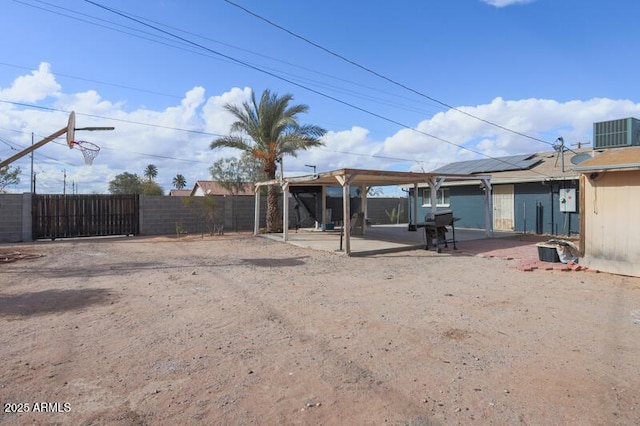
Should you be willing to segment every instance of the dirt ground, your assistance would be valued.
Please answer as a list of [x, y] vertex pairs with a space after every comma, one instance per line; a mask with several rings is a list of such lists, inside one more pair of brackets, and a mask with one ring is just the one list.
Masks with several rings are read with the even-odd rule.
[[448, 425], [452, 424], [607, 425], [640, 425], [640, 279], [593, 272], [521, 271], [513, 266], [517, 259], [483, 258], [463, 249], [455, 254], [420, 250], [359, 258], [301, 248], [249, 235], [229, 235], [212, 237], [87, 239], [0, 246], [0, 258], [15, 260], [0, 262], [0, 380], [1, 424], [136, 425], [276, 425]]

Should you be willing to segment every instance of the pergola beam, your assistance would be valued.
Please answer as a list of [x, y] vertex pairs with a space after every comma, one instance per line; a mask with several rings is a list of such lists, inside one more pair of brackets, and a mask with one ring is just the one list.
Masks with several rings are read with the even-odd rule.
[[[446, 180], [457, 181], [474, 181], [480, 183], [485, 189], [485, 230], [488, 237], [493, 237], [491, 186], [490, 175], [473, 175], [403, 172], [356, 169], [340, 169], [334, 171], [290, 178], [279, 179], [256, 183], [256, 195], [254, 235], [259, 234], [260, 204], [260, 188], [264, 186], [279, 185], [283, 188], [283, 240], [287, 241], [288, 229], [288, 196], [291, 186], [298, 186], [313, 185], [322, 187], [322, 227], [324, 228], [329, 218], [326, 217], [326, 186], [335, 186], [336, 182], [343, 188], [343, 233], [345, 240], [345, 251], [348, 256], [351, 252], [350, 238], [351, 234], [350, 185], [359, 185], [365, 192], [368, 186], [413, 185], [414, 192], [413, 215], [412, 220], [417, 223], [418, 200], [417, 202], [419, 188], [428, 185], [430, 189], [432, 202], [430, 214], [435, 214], [437, 210], [437, 192]], [[366, 203], [366, 194], [363, 193], [363, 203]], [[363, 205], [361, 209], [367, 209]]]

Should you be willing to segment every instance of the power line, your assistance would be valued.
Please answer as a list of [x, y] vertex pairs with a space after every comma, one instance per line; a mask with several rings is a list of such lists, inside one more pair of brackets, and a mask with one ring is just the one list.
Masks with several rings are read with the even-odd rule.
[[[93, 2], [87, 0], [87, 2], [154, 29], [186, 43], [192, 45], [228, 59], [233, 62], [251, 68], [310, 91], [319, 95], [374, 116], [402, 127], [441, 141], [458, 147], [488, 158], [494, 158], [487, 155], [428, 133], [413, 128], [409, 126], [339, 99], [290, 80], [237, 59], [221, 53], [184, 38], [163, 30], [131, 17], [125, 14]], [[179, 129], [170, 127], [111, 118], [107, 118], [115, 121], [119, 121], [155, 127], [164, 128], [195, 133], [212, 136], [223, 136], [205, 132], [183, 129]], [[390, 159], [401, 161], [414, 162], [414, 160], [403, 159], [371, 155], [366, 155], [367, 156]], [[91, 117], [106, 118], [88, 114], [84, 115]], [[153, 156], [153, 154], [136, 153], [142, 155], [148, 155]], [[498, 159], [495, 159], [507, 164], [511, 163]], [[362, 154], [350, 153], [356, 155], [364, 155]], [[134, 34], [127, 33], [129, 36]], [[137, 29], [136, 32], [142, 32]], [[171, 157], [164, 158], [175, 159]]]
[[[139, 122], [130, 120], [120, 119], [112, 117], [107, 117], [96, 115], [79, 112], [76, 112], [76, 115], [113, 121], [139, 125], [163, 129], [180, 131], [184, 132], [204, 135], [209, 136], [221, 137], [225, 135], [196, 130], [179, 128], [148, 123]], [[69, 114], [70, 111], [49, 107], [47, 107], [0, 99], [0, 102], [19, 106], [56, 112], [63, 112]]]
[[[96, 84], [98, 84], [134, 91], [178, 99], [182, 99], [182, 96], [168, 94], [150, 90], [128, 86], [119, 84], [106, 82], [98, 80], [90, 79], [72, 75], [58, 72], [54, 72], [53, 75], [78, 80]], [[34, 70], [30, 67], [22, 66], [0, 62], [0, 65], [30, 71]]]
[[[224, 135], [187, 129], [152, 124], [121, 119], [116, 119], [109, 117], [94, 115], [76, 112], [76, 116], [86, 116], [106, 120], [113, 120], [137, 125], [153, 127], [171, 130], [193, 133], [202, 134], [208, 136], [222, 137]], [[327, 148], [315, 148], [321, 151], [358, 156], [390, 160], [414, 163], [417, 160], [395, 157], [391, 157], [374, 154], [366, 154], [326, 149]], [[180, 158], [139, 152], [118, 150], [119, 151], [145, 156], [194, 163], [208, 164], [208, 162]], [[67, 111], [49, 107], [45, 107], [14, 102], [0, 99], [0, 102], [46, 110], [54, 112], [61, 112], [70, 113]], [[12, 129], [0, 128], [0, 129], [22, 133], [31, 133]], [[66, 146], [66, 142], [59, 142], [54, 140], [53, 143], [64, 146]], [[108, 147], [102, 147], [102, 149], [109, 150], [114, 150]], [[25, 148], [17, 144], [15, 145], [21, 148]], [[54, 160], [52, 157], [46, 157]], [[11, 149], [17, 150], [15, 147]]]
[[[443, 106], [502, 129], [552, 146], [553, 144], [495, 123], [454, 107], [420, 92], [357, 63], [283, 27], [261, 16], [238, 4], [228, 0], [224, 0], [228, 3], [256, 17], [281, 30], [349, 63], [392, 83]], [[165, 27], [173, 29], [230, 47], [274, 60], [303, 69], [310, 70], [306, 68], [280, 60], [245, 49], [240, 48], [187, 31], [148, 19], [137, 16], [146, 21], [156, 23]], [[155, 38], [167, 39], [138, 29], [115, 23], [111, 21], [89, 15], [39, 0], [33, 0], [33, 1], [83, 16], [135, 31], [137, 33], [147, 34]], [[174, 38], [178, 38], [185, 44], [192, 44], [202, 48], [202, 46], [196, 44], [189, 40], [177, 36], [167, 31], [162, 30], [139, 20], [131, 18], [138, 15], [128, 15], [116, 9], [108, 8], [92, 2], [88, 1], [90, 3], [127, 18], [161, 31]], [[24, 1], [14, 0], [15, 2], [56, 14], [109, 29], [138, 37], [137, 35], [101, 25], [94, 22], [88, 21], [23, 2]], [[339, 79], [338, 77], [323, 74], [329, 77]], [[358, 84], [347, 80], [341, 79], [352, 84]], [[191, 50], [181, 49], [194, 53], [199, 53]], [[175, 44], [169, 46], [178, 48]], [[418, 110], [414, 109], [412, 110], [418, 113]], [[214, 53], [219, 54], [219, 52], [211, 51]], [[158, 42], [157, 40], [149, 40], [151, 41]], [[132, 88], [132, 90], [140, 90], [138, 89]]]
[[267, 23], [325, 52], [365, 71], [389, 82], [395, 85], [427, 99], [449, 109], [453, 110], [490, 125], [515, 134], [552, 146], [553, 144], [543, 140], [509, 128], [467, 112], [430, 96], [375, 71], [331, 50], [289, 30], [286, 28], [262, 16], [255, 13], [248, 9], [229, 0], [223, 0], [226, 2]]
[[[131, 30], [136, 33], [128, 32], [67, 14], [41, 7], [18, 0], [12, 0], [18, 3], [71, 19], [139, 38], [159, 44], [208, 57], [225, 62], [234, 63], [210, 56], [203, 53], [182, 47], [189, 44], [183, 42], [176, 44], [165, 43], [158, 40], [170, 40], [165, 37], [159, 37], [154, 34], [96, 17], [39, 0], [31, 0], [39, 3], [66, 11], [95, 20]], [[284, 64], [289, 67], [293, 67], [340, 81], [369, 90], [390, 95], [405, 100], [415, 102], [412, 99], [371, 87], [333, 75], [308, 68], [299, 65], [226, 43], [187, 31], [162, 23], [135, 15], [131, 15], [159, 25], [179, 31], [186, 34], [193, 35], [199, 38], [254, 55]], [[397, 103], [368, 95], [358, 93], [358, 96], [390, 105], [416, 113], [433, 112], [423, 106], [419, 109], [414, 107], [403, 106]], [[298, 78], [341, 93], [350, 93], [356, 96], [355, 92], [341, 89], [337, 86], [325, 84], [307, 78], [297, 77]], [[263, 66], [264, 68], [276, 71], [283, 75], [295, 76], [295, 74]], [[136, 88], [130, 89], [165, 96], [174, 96]], [[153, 38], [142, 37], [138, 34], [146, 34]], [[105, 82], [96, 81], [101, 84], [110, 84]], [[113, 86], [127, 88], [126, 86], [113, 85]]]
[[[155, 26], [122, 12], [90, 0], [84, 0], [86, 2], [115, 14], [143, 25], [187, 43], [225, 58], [249, 68], [294, 85], [321, 96], [365, 113], [403, 128], [408, 129], [432, 138], [468, 151], [484, 157], [498, 161], [513, 166], [514, 164], [499, 158], [492, 157], [488, 155], [440, 137], [414, 128], [398, 121], [350, 103], [296, 82], [260, 68], [246, 62], [222, 53], [207, 47], [188, 39]], [[550, 176], [537, 172], [535, 172], [543, 176], [549, 177]]]

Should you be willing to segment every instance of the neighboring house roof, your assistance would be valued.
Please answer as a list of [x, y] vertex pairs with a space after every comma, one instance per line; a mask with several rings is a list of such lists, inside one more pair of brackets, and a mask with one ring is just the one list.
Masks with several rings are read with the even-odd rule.
[[[217, 181], [197, 181], [194, 186], [194, 188], [190, 191], [190, 195], [194, 196], [195, 195], [203, 196], [206, 195], [231, 195], [230, 191], [226, 189]], [[247, 184], [243, 190], [239, 191], [237, 195], [255, 195], [251, 184]]]
[[574, 167], [574, 170], [581, 172], [591, 172], [618, 169], [640, 169], [640, 147], [628, 147], [626, 148], [614, 148], [605, 150], [599, 153], [592, 158], [585, 161]]
[[169, 192], [169, 196], [187, 196], [191, 195], [192, 190], [176, 189], [171, 189]]
[[[483, 159], [451, 163], [436, 170], [435, 173], [450, 172], [467, 173], [474, 174], [479, 173], [491, 175], [491, 184], [503, 184], [547, 181], [552, 180], [567, 180], [576, 179], [580, 176], [575, 170], [571, 160], [577, 153], [590, 152], [590, 147], [577, 150], [564, 152], [564, 162], [561, 155], [555, 151], [500, 157], [493, 159]], [[462, 185], [470, 184], [469, 182], [446, 182], [445, 186]]]

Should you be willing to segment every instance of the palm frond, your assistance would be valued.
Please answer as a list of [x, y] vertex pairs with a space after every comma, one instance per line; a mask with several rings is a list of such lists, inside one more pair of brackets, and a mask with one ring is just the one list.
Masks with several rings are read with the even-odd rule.
[[239, 136], [230, 135], [228, 136], [221, 137], [215, 140], [210, 143], [210, 148], [213, 149], [224, 147], [233, 148], [241, 150], [247, 152], [251, 151], [254, 147], [247, 140]]

